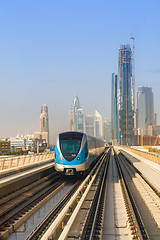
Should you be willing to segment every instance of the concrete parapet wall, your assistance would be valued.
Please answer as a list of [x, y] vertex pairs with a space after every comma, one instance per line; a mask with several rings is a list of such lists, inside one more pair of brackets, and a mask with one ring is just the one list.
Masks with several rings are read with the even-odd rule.
[[0, 163], [0, 173], [2, 169], [3, 170], [19, 167], [24, 167], [24, 166], [40, 162], [45, 161], [51, 159], [53, 159], [55, 156], [55, 152], [50, 152], [46, 153], [42, 153], [30, 155], [17, 156], [13, 156], [6, 158], [2, 158], [1, 156]]
[[151, 161], [152, 161], [160, 165], [160, 155], [158, 154], [156, 154], [148, 152], [144, 152], [140, 150], [135, 149], [127, 147], [123, 147], [124, 149], [128, 149], [127, 150], [132, 152]]

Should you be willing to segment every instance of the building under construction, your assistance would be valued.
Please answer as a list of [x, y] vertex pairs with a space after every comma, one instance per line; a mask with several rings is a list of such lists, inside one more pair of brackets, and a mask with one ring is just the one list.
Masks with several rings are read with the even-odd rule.
[[131, 49], [129, 45], [121, 45], [119, 50], [118, 63], [118, 120], [119, 136], [120, 144], [123, 145], [133, 145], [134, 125], [134, 101], [135, 103], [134, 95], [134, 91], [132, 81], [132, 54]]
[[141, 135], [143, 136], [138, 135], [134, 135], [134, 140], [133, 145], [136, 146], [143, 146], [147, 145], [148, 146], [160, 146], [160, 139], [159, 135], [155, 136], [152, 136], [144, 135], [145, 136]]

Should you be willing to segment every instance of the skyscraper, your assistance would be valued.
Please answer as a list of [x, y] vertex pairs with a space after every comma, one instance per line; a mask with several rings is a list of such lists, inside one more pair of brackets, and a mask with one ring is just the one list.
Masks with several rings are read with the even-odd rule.
[[107, 142], [110, 142], [112, 139], [111, 124], [111, 123], [109, 120], [107, 123]]
[[74, 114], [72, 105], [71, 104], [69, 115], [69, 129], [70, 131], [74, 131]]
[[107, 130], [109, 129], [107, 129], [108, 119], [106, 118], [104, 118], [103, 125], [103, 138], [107, 143], [108, 138], [108, 134]]
[[70, 109], [69, 118], [70, 130], [72, 131], [76, 131], [83, 132], [84, 130], [84, 125], [83, 110], [80, 106], [80, 104], [78, 96], [76, 96], [73, 101], [73, 107], [72, 105]]
[[94, 135], [95, 137], [102, 138], [103, 137], [103, 133], [102, 120], [102, 116], [97, 112], [99, 111], [95, 110], [95, 120]]
[[138, 88], [137, 97], [137, 105], [136, 116], [137, 116], [136, 120], [138, 132], [141, 134], [142, 130], [144, 135], [148, 135], [148, 126], [150, 125], [154, 125], [155, 123], [154, 106], [153, 94], [152, 89], [151, 87], [140, 87]]
[[84, 127], [85, 133], [90, 136], [94, 136], [94, 116], [92, 115], [87, 115], [85, 116]]
[[123, 145], [131, 145], [133, 144], [133, 140], [134, 118], [134, 109], [133, 105], [134, 101], [133, 97], [132, 78], [132, 72], [131, 53], [131, 49], [129, 45], [121, 45], [119, 50], [118, 63], [118, 110], [119, 130], [120, 144]]
[[48, 117], [48, 107], [45, 105], [44, 104], [41, 108], [40, 123], [40, 133], [42, 136], [42, 138], [46, 140], [47, 145], [48, 147], [49, 141], [49, 132]]
[[112, 130], [111, 132], [112, 127], [111, 122], [106, 118], [104, 118], [103, 125], [103, 138], [106, 142], [110, 142], [112, 139]]
[[84, 131], [84, 122], [83, 113], [83, 109], [82, 108], [78, 108], [77, 111], [77, 131], [82, 132]]
[[111, 116], [112, 132], [112, 138], [113, 140], [117, 140], [119, 139], [118, 132], [118, 115], [117, 102], [118, 104], [117, 99], [118, 101], [117, 96], [117, 82], [118, 84], [117, 74], [116, 76], [113, 72], [112, 75], [112, 91], [111, 108]]
[[78, 96], [76, 96], [73, 101], [73, 106], [74, 120], [74, 130], [77, 131], [78, 129], [78, 120], [77, 122], [78, 116], [77, 117], [78, 114], [78, 109], [80, 108], [80, 104]]

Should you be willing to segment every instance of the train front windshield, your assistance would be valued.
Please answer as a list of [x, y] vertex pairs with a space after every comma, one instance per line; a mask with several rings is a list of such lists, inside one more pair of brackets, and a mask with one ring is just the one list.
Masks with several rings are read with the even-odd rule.
[[81, 143], [81, 140], [77, 139], [71, 139], [73, 140], [68, 139], [66, 140], [61, 140], [60, 143], [60, 147], [62, 154], [70, 153], [71, 154], [77, 154], [79, 151]]
[[83, 134], [78, 132], [66, 132], [68, 133], [63, 133], [59, 135], [59, 139], [60, 147], [62, 154], [65, 158], [66, 160], [70, 161], [74, 159], [77, 155], [79, 151], [81, 146], [81, 142], [82, 140]]

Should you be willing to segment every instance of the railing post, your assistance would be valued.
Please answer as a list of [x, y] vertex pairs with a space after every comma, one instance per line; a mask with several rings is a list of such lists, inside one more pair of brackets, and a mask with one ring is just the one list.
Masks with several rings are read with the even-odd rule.
[[29, 159], [28, 163], [30, 163], [31, 159], [31, 155], [29, 155]]
[[17, 159], [17, 166], [19, 166], [20, 159], [20, 155]]
[[41, 156], [38, 152], [38, 162], [40, 162], [40, 156]]
[[12, 157], [10, 161], [9, 168], [11, 168], [12, 167], [13, 157]]
[[38, 162], [37, 156], [39, 155], [35, 154], [35, 162]]
[[33, 164], [35, 162], [36, 156], [34, 153], [33, 160]]
[[25, 164], [25, 157], [23, 155], [23, 167]]
[[5, 159], [3, 159], [1, 165], [1, 170], [5, 169], [4, 168], [5, 163]]

